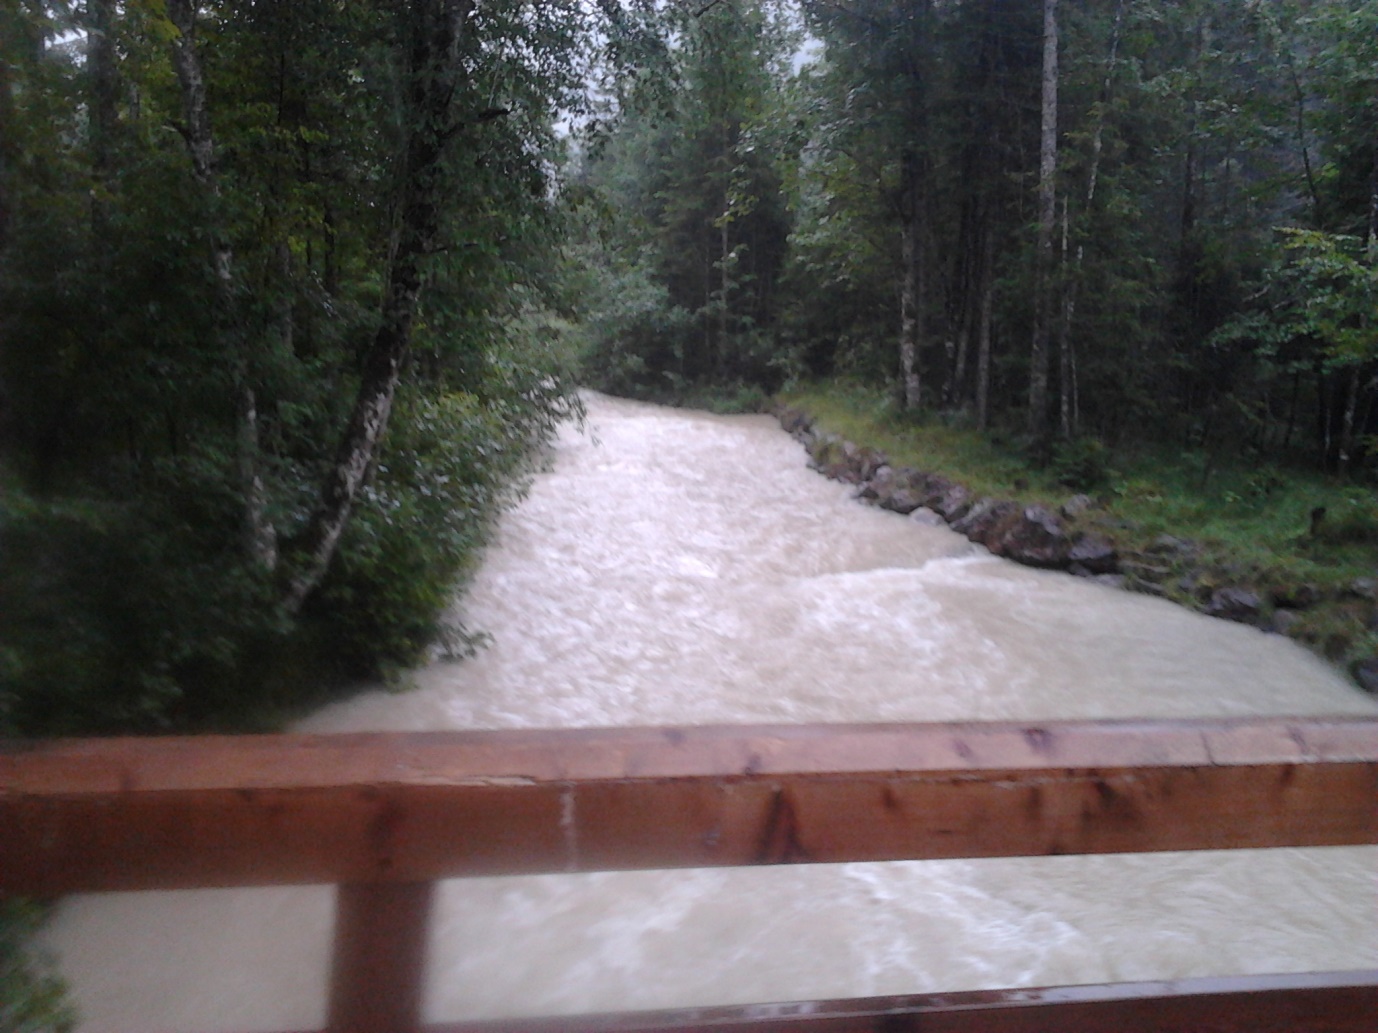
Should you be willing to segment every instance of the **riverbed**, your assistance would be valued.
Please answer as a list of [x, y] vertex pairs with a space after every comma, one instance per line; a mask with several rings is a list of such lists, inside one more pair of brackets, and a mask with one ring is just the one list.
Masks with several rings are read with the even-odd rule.
[[[313, 715], [298, 730], [334, 731], [782, 722], [843, 722], [1378, 713], [1378, 703], [1289, 640], [1079, 579], [999, 561], [954, 533], [866, 507], [806, 468], [804, 450], [767, 417], [717, 417], [589, 395], [589, 425], [565, 428], [523, 502], [508, 515], [455, 616], [491, 638], [474, 659], [435, 663], [414, 673], [409, 692], [371, 690]], [[444, 884], [433, 934], [427, 1014], [435, 1020], [1217, 975], [1378, 967], [1378, 926], [1372, 912], [1378, 849], [1346, 848], [880, 864], [463, 880]], [[64, 901], [44, 937], [71, 981], [87, 1030], [305, 1028], [322, 1024], [333, 891], [296, 888], [86, 896]]]

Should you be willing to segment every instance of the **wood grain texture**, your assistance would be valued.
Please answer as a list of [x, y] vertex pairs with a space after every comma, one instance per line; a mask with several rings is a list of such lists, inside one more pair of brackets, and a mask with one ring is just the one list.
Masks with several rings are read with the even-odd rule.
[[327, 1030], [331, 1033], [411, 1033], [421, 1028], [428, 927], [434, 883], [373, 883], [341, 885], [338, 895]]
[[471, 875], [880, 860], [1378, 843], [1378, 718], [844, 726], [773, 726], [102, 740], [10, 745], [0, 748], [0, 892], [50, 896], [70, 891], [317, 882], [417, 881]]
[[458, 1023], [427, 1027], [427, 1033], [683, 1033], [702, 1030], [717, 1033], [1058, 1033], [1372, 1033], [1378, 1013], [1378, 971], [1216, 978], [1147, 983], [990, 991], [600, 1015]]

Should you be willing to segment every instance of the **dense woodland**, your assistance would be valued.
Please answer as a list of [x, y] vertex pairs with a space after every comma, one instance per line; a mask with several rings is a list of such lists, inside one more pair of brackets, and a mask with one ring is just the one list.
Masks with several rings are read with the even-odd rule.
[[1017, 428], [1037, 451], [1079, 440], [1114, 444], [1147, 433], [1202, 447], [1293, 454], [1341, 473], [1362, 459], [1375, 424], [1378, 212], [1378, 4], [1361, 0], [999, 0], [801, 3], [714, 3], [681, 20], [673, 59], [676, 89], [661, 108], [630, 108], [606, 145], [589, 150], [579, 173], [617, 216], [597, 252], [603, 263], [591, 375], [612, 389], [670, 396], [702, 381], [775, 389], [792, 377], [844, 375], [891, 386], [900, 410], [924, 410], [983, 427]]
[[732, 398], [746, 406], [808, 378], [847, 378], [889, 391], [895, 420], [942, 420], [1012, 440], [1035, 463], [1095, 463], [1103, 451], [1152, 440], [1195, 453], [1300, 463], [1366, 484], [1378, 419], [1378, 9], [1375, 0], [565, 0], [419, 0], [406, 4], [328, 0], [0, 0], [0, 732], [44, 733], [268, 726], [344, 679], [405, 668], [436, 646], [463, 651], [469, 633], [445, 622], [446, 602], [556, 425], [578, 411], [577, 384], [666, 401]]

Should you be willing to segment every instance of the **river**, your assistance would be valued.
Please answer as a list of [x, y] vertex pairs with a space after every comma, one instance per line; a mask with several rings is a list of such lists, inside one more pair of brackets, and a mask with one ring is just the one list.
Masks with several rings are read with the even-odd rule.
[[[1290, 641], [1068, 576], [1022, 568], [991, 557], [952, 532], [865, 507], [805, 467], [804, 451], [767, 417], [717, 417], [590, 396], [587, 432], [567, 427], [525, 501], [507, 516], [459, 610], [464, 622], [493, 636], [476, 658], [422, 668], [411, 692], [370, 691], [302, 721], [301, 731], [737, 723], [1216, 716], [1254, 714], [1375, 714], [1378, 704]], [[466, 880], [443, 884], [434, 930], [427, 1011], [431, 1019], [486, 1017], [1378, 966], [1378, 927], [1372, 912], [1378, 849], [1347, 848], [823, 866]], [[321, 1025], [333, 894], [323, 887], [86, 896], [64, 900], [44, 937], [71, 981], [87, 1030], [308, 1028]]]

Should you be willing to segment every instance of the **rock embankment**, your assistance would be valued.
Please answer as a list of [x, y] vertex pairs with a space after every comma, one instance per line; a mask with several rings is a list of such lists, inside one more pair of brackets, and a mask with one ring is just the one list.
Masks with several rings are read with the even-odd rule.
[[1378, 630], [1378, 579], [1363, 579], [1338, 591], [1303, 585], [1252, 580], [1242, 568], [1207, 561], [1198, 543], [1164, 534], [1145, 545], [1126, 547], [1116, 540], [1114, 517], [1089, 495], [1073, 495], [1054, 510], [1042, 505], [979, 495], [945, 475], [890, 464], [885, 454], [817, 428], [811, 416], [797, 409], [782, 406], [775, 411], [783, 428], [806, 447], [812, 468], [832, 479], [856, 486], [857, 499], [925, 524], [947, 526], [994, 554], [1028, 566], [1062, 571], [1113, 586], [1167, 598], [1206, 614], [1294, 637], [1331, 660], [1343, 663], [1363, 688], [1378, 693], [1378, 660], [1360, 642]]

